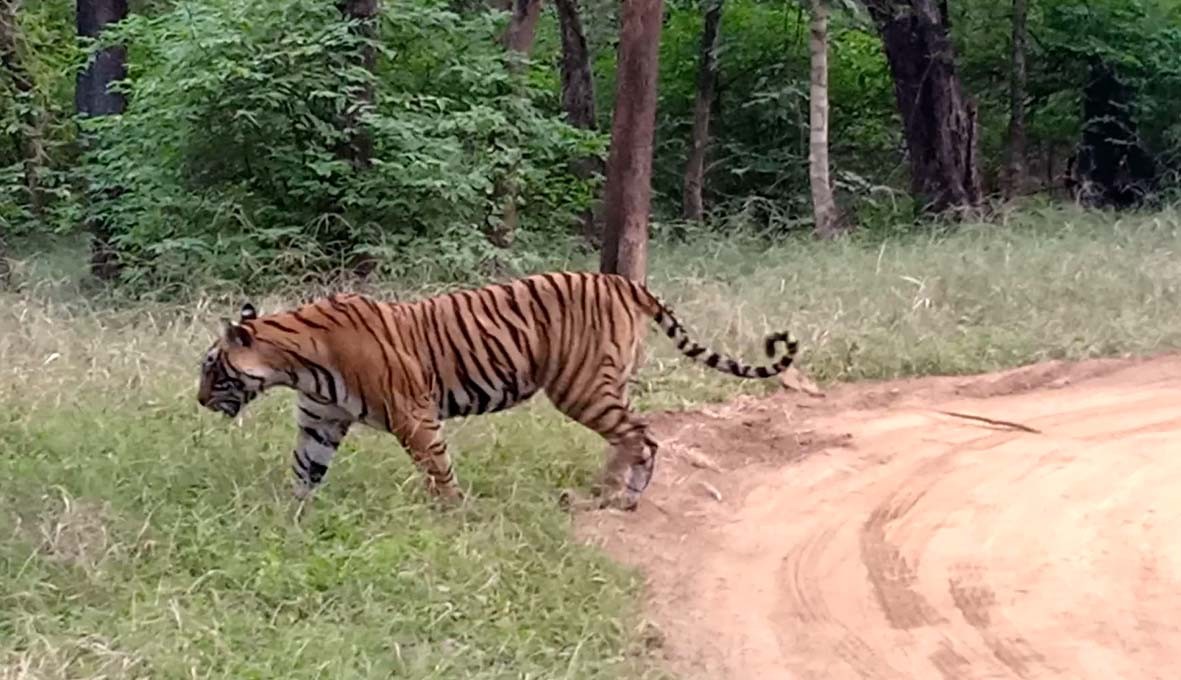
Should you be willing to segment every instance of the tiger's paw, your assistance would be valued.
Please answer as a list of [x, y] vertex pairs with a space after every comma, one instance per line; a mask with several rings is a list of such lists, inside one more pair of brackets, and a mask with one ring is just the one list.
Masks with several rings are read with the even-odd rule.
[[564, 489], [559, 493], [558, 503], [561, 510], [572, 513], [577, 512], [612, 509], [633, 512], [638, 506], [638, 498], [625, 493], [606, 493], [601, 489], [596, 489], [590, 498], [585, 497], [570, 489]]
[[578, 492], [572, 489], [564, 489], [559, 492], [558, 503], [559, 507], [562, 511], [570, 513], [583, 512], [602, 508], [601, 499], [597, 498], [598, 494], [591, 498], [587, 498]]
[[600, 501], [600, 509], [614, 509], [629, 512], [634, 512], [638, 507], [639, 496], [623, 492], [603, 497]]
[[457, 484], [440, 485], [435, 482], [430, 477], [426, 477], [424, 481], [428, 495], [443, 509], [452, 509], [457, 508], [463, 505], [467, 499], [467, 495], [463, 492]]

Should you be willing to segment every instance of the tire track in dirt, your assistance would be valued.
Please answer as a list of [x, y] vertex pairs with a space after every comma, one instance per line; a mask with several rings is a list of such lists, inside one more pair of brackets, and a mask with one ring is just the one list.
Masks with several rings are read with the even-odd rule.
[[[648, 573], [648, 616], [664, 633], [663, 655], [669, 668], [683, 678], [797, 678], [804, 679], [1165, 678], [1181, 661], [1181, 547], [1172, 535], [1181, 517], [1181, 358], [1163, 357], [1150, 360], [1052, 365], [970, 380], [941, 378], [836, 390], [823, 401], [786, 393], [711, 410], [708, 415], [679, 414], [653, 420], [669, 454], [638, 513], [592, 513], [578, 518], [579, 533]], [[1018, 422], [1037, 428], [1039, 435], [933, 414], [935, 408]], [[704, 468], [674, 454], [687, 447], [713, 462]], [[720, 501], [701, 491], [703, 481], [719, 492]]]

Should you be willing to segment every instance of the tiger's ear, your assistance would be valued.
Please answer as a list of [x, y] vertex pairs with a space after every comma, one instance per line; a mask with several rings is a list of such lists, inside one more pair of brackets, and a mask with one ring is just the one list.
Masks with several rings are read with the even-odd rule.
[[247, 321], [257, 319], [257, 312], [255, 308], [251, 303], [248, 302], [243, 304], [240, 311], [240, 321]]
[[231, 347], [249, 347], [252, 343], [252, 338], [249, 332], [237, 322], [226, 320], [224, 324], [223, 332], [225, 340]]

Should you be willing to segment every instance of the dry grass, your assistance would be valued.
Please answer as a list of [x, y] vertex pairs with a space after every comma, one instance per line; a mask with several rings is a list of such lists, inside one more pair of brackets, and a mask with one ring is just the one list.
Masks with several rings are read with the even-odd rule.
[[[556, 489], [588, 483], [602, 449], [595, 436], [555, 415], [544, 402], [503, 414], [454, 423], [448, 431], [458, 453], [460, 479], [475, 498], [462, 510], [440, 513], [422, 497], [409, 462], [390, 437], [362, 431], [348, 440], [312, 513], [300, 527], [290, 522], [286, 460], [292, 436], [290, 398], [272, 394], [235, 423], [198, 409], [193, 398], [198, 360], [220, 317], [234, 310], [210, 304], [113, 306], [86, 301], [69, 277], [53, 280], [45, 256], [24, 263], [24, 292], [0, 296], [0, 571], [0, 678], [181, 677], [641, 678], [658, 676], [644, 652], [637, 578], [569, 539], [567, 518], [556, 511]], [[1077, 211], [1018, 215], [1009, 225], [971, 227], [951, 237], [827, 245], [795, 240], [773, 248], [742, 241], [654, 249], [652, 286], [703, 341], [755, 359], [762, 334], [786, 326], [803, 338], [803, 368], [822, 381], [991, 370], [1042, 359], [1153, 352], [1180, 346], [1181, 222], [1175, 212], [1118, 220]], [[683, 407], [774, 387], [738, 382], [688, 366], [654, 333], [638, 393], [645, 407]], [[272, 296], [260, 301], [263, 310], [283, 305], [292, 296]]]

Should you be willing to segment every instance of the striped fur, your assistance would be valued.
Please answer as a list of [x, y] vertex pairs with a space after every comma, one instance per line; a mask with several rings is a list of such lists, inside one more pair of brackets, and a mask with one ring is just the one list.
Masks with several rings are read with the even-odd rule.
[[651, 478], [657, 447], [644, 422], [631, 409], [626, 386], [635, 366], [647, 319], [653, 319], [684, 355], [704, 365], [741, 378], [767, 378], [790, 366], [799, 346], [786, 332], [767, 336], [765, 348], [771, 358], [781, 343], [785, 351], [771, 366], [753, 366], [709, 350], [691, 340], [669, 309], [643, 286], [616, 275], [562, 272], [536, 275], [506, 283], [441, 295], [410, 303], [382, 303], [354, 293], [321, 298], [289, 311], [259, 316], [251, 305], [244, 306], [238, 321], [229, 323], [205, 356], [198, 396], [201, 405], [232, 417], [265, 390], [280, 384], [298, 391], [298, 432], [293, 458], [297, 497], [305, 497], [321, 483], [339, 444], [353, 424], [360, 423], [394, 433], [423, 472], [433, 492], [452, 499], [461, 495], [440, 428], [446, 418], [502, 411], [523, 402], [541, 390], [562, 413], [600, 434], [613, 449], [601, 479], [602, 502], [633, 509]]

